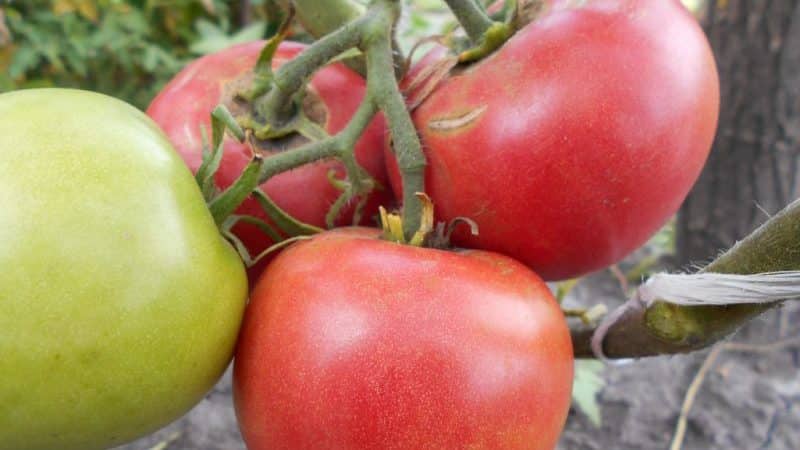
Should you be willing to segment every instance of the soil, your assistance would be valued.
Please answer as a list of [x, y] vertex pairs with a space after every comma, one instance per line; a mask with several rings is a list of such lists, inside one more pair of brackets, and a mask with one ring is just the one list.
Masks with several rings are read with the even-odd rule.
[[[766, 349], [754, 352], [725, 351], [719, 355], [700, 388], [690, 413], [683, 446], [683, 450], [800, 450], [800, 345], [776, 350]], [[607, 385], [599, 396], [602, 413], [602, 427], [596, 428], [578, 411], [571, 411], [558, 450], [656, 450], [669, 449], [683, 400], [689, 386], [709, 352], [709, 350], [689, 355], [650, 358], [607, 366], [604, 375]], [[231, 399], [231, 378], [228, 372], [211, 393], [181, 420], [154, 434], [116, 450], [245, 450], [237, 429]], [[731, 340], [756, 344], [770, 343], [786, 337], [800, 335], [800, 307], [793, 305], [768, 313], [740, 330]], [[618, 283], [606, 272], [583, 279], [566, 300], [572, 304], [605, 303], [610, 306], [620, 303], [622, 296]]]

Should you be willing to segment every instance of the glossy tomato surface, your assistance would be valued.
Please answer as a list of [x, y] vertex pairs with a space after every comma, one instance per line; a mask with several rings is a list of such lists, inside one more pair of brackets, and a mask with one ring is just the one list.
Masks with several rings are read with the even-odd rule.
[[568, 411], [573, 372], [572, 348], [565, 318], [543, 281], [526, 267], [504, 256], [480, 251], [451, 252], [410, 247], [378, 240], [376, 230], [344, 229], [328, 232], [288, 248], [271, 263], [253, 293], [238, 344], [234, 372], [234, 399], [242, 433], [250, 450], [283, 449], [554, 449]]
[[[210, 130], [210, 113], [219, 104], [232, 97], [236, 90], [244, 87], [242, 80], [250, 73], [265, 42], [253, 42], [232, 47], [196, 60], [180, 72], [151, 103], [146, 111], [164, 130], [191, 170], [195, 173], [202, 161], [202, 144], [201, 125]], [[301, 167], [274, 177], [261, 187], [277, 204], [294, 217], [304, 222], [323, 227], [328, 209], [341, 192], [331, 185], [326, 175], [332, 169], [343, 175], [342, 165], [329, 160]], [[309, 93], [320, 100], [317, 111], [324, 119], [323, 127], [332, 135], [344, 128], [362, 100], [365, 93], [365, 82], [360, 76], [341, 64], [333, 64], [318, 71], [309, 84]], [[356, 145], [355, 151], [358, 162], [384, 187], [384, 191], [376, 191], [364, 215], [366, 222], [376, 212], [378, 203], [387, 201], [390, 196], [383, 158], [384, 126], [382, 118], [378, 117], [372, 122]], [[252, 148], [226, 136], [223, 159], [215, 180], [222, 190], [235, 181], [251, 158]], [[234, 230], [254, 255], [273, 243], [254, 226], [241, 224]], [[276, 54], [273, 63], [276, 68], [292, 58], [305, 48], [302, 44], [283, 42]], [[266, 218], [255, 200], [250, 198], [239, 208], [238, 213]], [[340, 215], [339, 224], [350, 224], [353, 210], [349, 207]], [[253, 280], [263, 269], [264, 263], [249, 271]]]
[[[702, 30], [678, 0], [589, 0], [581, 2], [562, 0], [550, 5], [539, 18], [521, 30], [492, 56], [447, 78], [415, 111], [413, 117], [428, 156], [427, 189], [442, 221], [465, 215], [480, 224], [477, 238], [462, 231], [453, 236], [455, 244], [499, 252], [524, 262], [545, 279], [562, 279], [577, 276], [612, 264], [645, 242], [678, 208], [701, 171], [709, 151], [717, 123], [719, 100], [718, 78], [713, 56]], [[393, 158], [388, 158], [394, 189], [398, 193], [401, 185]]]
[[231, 358], [247, 296], [247, 284], [243, 264], [231, 247], [221, 238], [194, 179], [164, 135], [149, 118], [131, 106], [110, 97], [78, 90], [42, 89], [0, 94], [0, 311], [0, 450], [83, 450], [106, 449], [152, 432], [176, 419], [200, 401], [221, 375]]

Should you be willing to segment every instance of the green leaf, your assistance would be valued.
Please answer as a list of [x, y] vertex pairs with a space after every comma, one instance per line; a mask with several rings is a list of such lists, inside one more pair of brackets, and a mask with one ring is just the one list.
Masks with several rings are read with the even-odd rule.
[[597, 397], [605, 385], [605, 381], [602, 376], [604, 365], [602, 362], [593, 360], [575, 360], [575, 377], [573, 387], [572, 397], [574, 406], [585, 415], [595, 427], [601, 427], [602, 419], [600, 408]]
[[145, 48], [144, 54], [142, 60], [142, 66], [146, 71], [150, 72], [154, 72], [157, 68], [159, 64], [160, 60], [159, 49], [153, 46], [149, 46]]
[[223, 29], [208, 21], [204, 20], [200, 20], [196, 25], [197, 31], [202, 37], [192, 44], [189, 48], [192, 53], [204, 55], [205, 54], [213, 53], [234, 45], [252, 41], [262, 38], [266, 30], [267, 22], [259, 21], [253, 23], [234, 34], [228, 35]]
[[206, 0], [207, 5], [213, 5], [213, 15], [197, 0], [33, 0], [4, 2], [0, 0], [5, 20], [12, 42], [5, 47], [5, 55], [0, 55], [3, 89], [11, 90], [34, 85], [48, 85], [76, 87], [110, 94], [144, 109], [158, 90], [193, 56], [188, 47], [213, 35], [223, 42], [220, 48], [240, 41], [261, 38], [259, 24], [239, 34], [230, 25], [237, 19], [232, 16], [236, 10], [226, 0]]
[[36, 49], [28, 45], [23, 45], [17, 49], [13, 56], [11, 63], [8, 69], [8, 75], [13, 79], [19, 78], [31, 69], [37, 66], [40, 60], [40, 54]]

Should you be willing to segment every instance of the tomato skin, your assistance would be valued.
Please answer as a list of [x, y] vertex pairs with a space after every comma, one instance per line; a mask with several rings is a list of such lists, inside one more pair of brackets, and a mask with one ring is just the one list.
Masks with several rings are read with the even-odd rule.
[[[428, 160], [426, 188], [442, 221], [464, 216], [474, 219], [481, 229], [477, 238], [461, 229], [452, 239], [456, 245], [499, 252], [520, 260], [548, 280], [576, 277], [616, 262], [643, 243], [677, 210], [704, 166], [714, 135], [719, 110], [719, 86], [713, 55], [699, 25], [677, 0], [591, 0], [580, 2], [556, 1], [542, 17], [525, 27], [492, 56], [443, 82], [413, 114]], [[387, 160], [394, 190], [400, 192], [401, 184], [393, 157]]]
[[[251, 71], [265, 42], [252, 42], [229, 48], [194, 61], [171, 80], [148, 107], [147, 112], [162, 128], [192, 171], [196, 172], [202, 161], [201, 124], [210, 133], [210, 112], [222, 101], [227, 85]], [[328, 170], [334, 170], [343, 175], [342, 164], [332, 161], [324, 161], [301, 167], [274, 177], [260, 187], [281, 207], [298, 220], [321, 227], [325, 227], [325, 215], [340, 193], [327, 179]], [[310, 82], [310, 87], [321, 99], [327, 109], [327, 121], [324, 127], [328, 133], [335, 134], [344, 128], [362, 100], [366, 89], [364, 80], [357, 74], [341, 64], [333, 64], [318, 71]], [[384, 122], [380, 116], [374, 119], [356, 145], [355, 152], [358, 162], [385, 188], [374, 193], [364, 215], [365, 222], [376, 213], [378, 204], [386, 202], [391, 196], [383, 160]], [[224, 189], [235, 181], [251, 158], [252, 149], [228, 136], [225, 142], [224, 153], [216, 179], [217, 186]], [[241, 224], [233, 230], [254, 256], [273, 243], [255, 226]], [[285, 42], [280, 45], [273, 62], [275, 69], [299, 53], [306, 47], [299, 43]], [[236, 212], [267, 219], [255, 200], [250, 197]], [[348, 208], [340, 215], [339, 225], [351, 224], [352, 208]], [[251, 279], [255, 280], [266, 264], [266, 260], [249, 271]]]
[[568, 412], [573, 371], [572, 347], [565, 319], [545, 284], [527, 268], [505, 256], [481, 251], [451, 252], [410, 247], [378, 240], [376, 231], [356, 228], [330, 231], [292, 246], [273, 261], [258, 283], [249, 303], [237, 350], [234, 369], [234, 400], [242, 434], [250, 450], [281, 449], [548, 449], [554, 448]]
[[108, 448], [147, 434], [178, 418], [203, 398], [230, 362], [247, 296], [246, 274], [239, 256], [222, 240], [194, 179], [157, 126], [141, 112], [117, 99], [89, 92], [63, 89], [39, 89], [0, 94], [0, 268], [0, 422], [0, 448], [11, 450], [87, 450]]

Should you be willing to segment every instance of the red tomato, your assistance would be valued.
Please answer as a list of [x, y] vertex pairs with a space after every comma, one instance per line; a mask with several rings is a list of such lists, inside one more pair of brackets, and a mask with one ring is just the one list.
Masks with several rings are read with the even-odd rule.
[[[480, 235], [457, 232], [452, 242], [462, 246], [501, 252], [522, 261], [546, 279], [561, 279], [577, 276], [614, 263], [646, 241], [678, 208], [701, 171], [713, 140], [719, 109], [719, 83], [713, 56], [702, 30], [678, 0], [587, 0], [583, 2], [557, 1], [541, 17], [524, 28], [493, 55], [444, 81], [413, 114], [429, 163], [426, 176], [427, 191], [435, 203], [438, 217], [444, 221], [463, 215], [479, 223]], [[400, 193], [401, 184], [393, 157], [388, 160], [394, 189]]]
[[[238, 81], [250, 74], [264, 43], [253, 42], [230, 48], [194, 61], [179, 73], [152, 102], [147, 112], [163, 129], [190, 168], [195, 172], [202, 160], [201, 124], [210, 133], [210, 114], [213, 108], [230, 97]], [[328, 170], [334, 169], [343, 174], [342, 164], [334, 161], [325, 161], [305, 166], [272, 178], [261, 187], [281, 207], [299, 220], [322, 227], [329, 207], [340, 193], [327, 179]], [[361, 77], [341, 64], [334, 64], [319, 70], [310, 82], [310, 91], [317, 95], [324, 105], [326, 120], [323, 127], [332, 135], [344, 128], [364, 97], [366, 84]], [[383, 185], [388, 186], [383, 160], [384, 122], [376, 117], [358, 142], [355, 152], [358, 162]], [[223, 158], [215, 179], [220, 188], [225, 189], [239, 176], [251, 157], [251, 148], [227, 136]], [[242, 224], [233, 229], [254, 255], [273, 243], [254, 226]], [[273, 64], [276, 68], [303, 50], [304, 46], [296, 43], [284, 42], [276, 53]], [[238, 213], [266, 218], [254, 199], [249, 199], [239, 208]], [[376, 192], [363, 217], [369, 218], [376, 212], [378, 203], [389, 196], [387, 192]], [[352, 213], [350, 209], [343, 211], [339, 223], [348, 225]], [[262, 263], [249, 271], [252, 281], [266, 264]]]
[[293, 246], [274, 259], [253, 291], [240, 336], [234, 367], [234, 400], [242, 433], [249, 450], [284, 449], [554, 449], [568, 411], [573, 373], [573, 357], [569, 332], [562, 312], [542, 280], [522, 264], [499, 254], [470, 250], [454, 252], [405, 246], [376, 239], [377, 231], [359, 228], [330, 231]]

